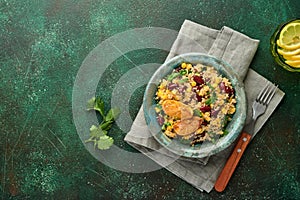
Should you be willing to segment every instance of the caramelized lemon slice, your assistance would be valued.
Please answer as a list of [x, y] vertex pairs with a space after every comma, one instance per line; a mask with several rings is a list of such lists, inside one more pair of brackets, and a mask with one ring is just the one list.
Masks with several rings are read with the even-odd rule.
[[193, 115], [193, 111], [191, 107], [181, 102], [174, 100], [165, 100], [162, 104], [162, 108], [165, 113], [170, 116], [173, 117], [181, 119], [188, 119], [192, 117]]
[[177, 122], [173, 125], [174, 131], [175, 131], [177, 135], [182, 136], [186, 136], [191, 134], [195, 132], [199, 127], [203, 120], [202, 118], [195, 116], [189, 119], [182, 120], [178, 122]]

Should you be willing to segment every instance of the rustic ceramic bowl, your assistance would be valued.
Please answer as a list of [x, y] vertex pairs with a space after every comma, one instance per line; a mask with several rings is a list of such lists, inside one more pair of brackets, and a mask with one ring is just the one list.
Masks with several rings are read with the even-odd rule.
[[[146, 88], [143, 101], [143, 108], [146, 122], [150, 131], [157, 142], [161, 144], [163, 147], [180, 156], [192, 158], [203, 158], [217, 153], [225, 149], [236, 140], [236, 139], [241, 132], [245, 122], [247, 109], [246, 104], [246, 100], [243, 82], [238, 77], [233, 70], [231, 66], [223, 61], [208, 55], [197, 53], [190, 53], [177, 56], [171, 59], [159, 67], [150, 80]], [[226, 129], [229, 133], [225, 136], [221, 137], [214, 143], [208, 141], [192, 146], [177, 139], [170, 139], [163, 134], [161, 127], [157, 122], [155, 109], [155, 99], [154, 99], [160, 80], [172, 72], [172, 70], [178, 66], [181, 62], [186, 62], [194, 64], [198, 64], [199, 63], [213, 67], [230, 80], [234, 89], [237, 102], [236, 105], [236, 111], [232, 119], [228, 124]]]

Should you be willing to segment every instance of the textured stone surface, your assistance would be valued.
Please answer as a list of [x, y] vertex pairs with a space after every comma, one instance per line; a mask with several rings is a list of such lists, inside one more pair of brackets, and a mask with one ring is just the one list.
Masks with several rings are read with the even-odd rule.
[[[298, 0], [283, 0], [266, 1], [262, 0], [226, 1], [172, 1], [168, 0], [162, 1], [108, 1], [84, 0], [74, 1], [60, 0], [50, 1], [42, 0], [38, 1], [0, 0], [0, 125], [1, 129], [0, 152], [0, 199], [7, 199], [72, 199], [300, 199], [300, 136], [299, 111], [300, 79], [299, 74], [288, 72], [275, 64], [269, 51], [269, 38], [279, 24], [292, 18], [299, 17], [300, 7]], [[75, 77], [85, 58], [97, 45], [116, 34], [133, 28], [152, 27], [160, 27], [178, 31], [185, 18], [219, 30], [225, 25], [260, 40], [260, 45], [251, 67], [278, 85], [287, 94], [279, 107], [251, 144], [241, 161], [225, 192], [220, 194], [213, 191], [209, 194], [202, 193], [164, 169], [148, 173], [127, 173], [110, 168], [93, 158], [84, 147], [76, 131], [72, 115], [72, 93]], [[112, 90], [121, 76], [136, 66], [149, 63], [162, 63], [168, 52], [155, 49], [144, 49], [130, 52], [114, 61], [107, 69], [101, 78], [97, 88], [97, 93], [109, 106]], [[136, 115], [141, 104], [144, 85], [133, 92], [129, 104], [129, 110], [132, 118]], [[115, 125], [111, 131], [116, 145], [129, 151], [135, 151], [124, 142], [125, 131], [121, 130]], [[130, 124], [126, 123], [124, 128], [129, 130]]]

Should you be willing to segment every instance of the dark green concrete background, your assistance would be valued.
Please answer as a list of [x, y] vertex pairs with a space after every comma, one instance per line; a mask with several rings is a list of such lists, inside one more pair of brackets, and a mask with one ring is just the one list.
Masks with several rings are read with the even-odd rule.
[[[0, 199], [300, 199], [300, 103], [300, 74], [285, 71], [274, 62], [269, 51], [269, 39], [278, 25], [292, 18], [299, 17], [300, 5], [298, 0], [222, 0], [176, 1], [172, 0], [160, 1], [140, 1], [54, 0], [0, 0], [0, 112], [1, 137], [0, 142]], [[178, 31], [185, 18], [216, 29], [225, 25], [260, 40], [259, 48], [251, 65], [253, 69], [279, 85], [286, 95], [278, 108], [248, 148], [225, 192], [221, 194], [213, 191], [209, 194], [200, 192], [168, 171], [163, 169], [149, 173], [137, 174], [121, 172], [108, 167], [92, 157], [84, 147], [76, 131], [72, 116], [72, 88], [77, 72], [86, 56], [101, 42], [116, 34], [133, 28], [146, 27], [162, 27]], [[120, 76], [133, 67], [128, 58], [137, 65], [154, 62], [162, 63], [168, 52], [152, 49], [130, 52], [126, 57], [121, 57], [112, 64], [99, 83], [97, 94], [103, 97], [108, 106], [113, 84]], [[132, 117], [136, 115], [140, 106], [144, 88], [139, 88], [133, 95], [130, 102], [130, 110]], [[133, 151], [123, 140], [125, 133], [114, 126], [112, 131], [119, 147]]]

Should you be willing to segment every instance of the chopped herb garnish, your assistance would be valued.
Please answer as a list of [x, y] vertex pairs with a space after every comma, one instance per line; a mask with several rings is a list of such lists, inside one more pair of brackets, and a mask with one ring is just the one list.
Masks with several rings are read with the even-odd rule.
[[173, 73], [171, 74], [167, 77], [168, 82], [169, 81], [170, 81], [174, 79], [175, 78], [181, 74], [179, 73]]
[[212, 101], [212, 99], [210, 98], [206, 100], [205, 103], [206, 105], [210, 105]]
[[180, 71], [180, 74], [183, 75], [187, 74], [187, 71], [183, 69], [183, 70]]
[[223, 135], [221, 136], [224, 136], [228, 134], [229, 132], [229, 131], [225, 129], [223, 132]]
[[171, 126], [171, 123], [169, 122], [164, 123], [167, 125], [165, 126]]
[[162, 105], [160, 104], [156, 104], [156, 106], [158, 109], [162, 109]]
[[212, 104], [216, 102], [217, 98], [217, 95], [214, 91], [211, 96], [211, 102]]
[[193, 112], [195, 116], [202, 117], [202, 113], [199, 109], [195, 109]]
[[187, 78], [185, 78], [180, 80], [177, 82], [182, 83], [186, 82], [190, 79]]

